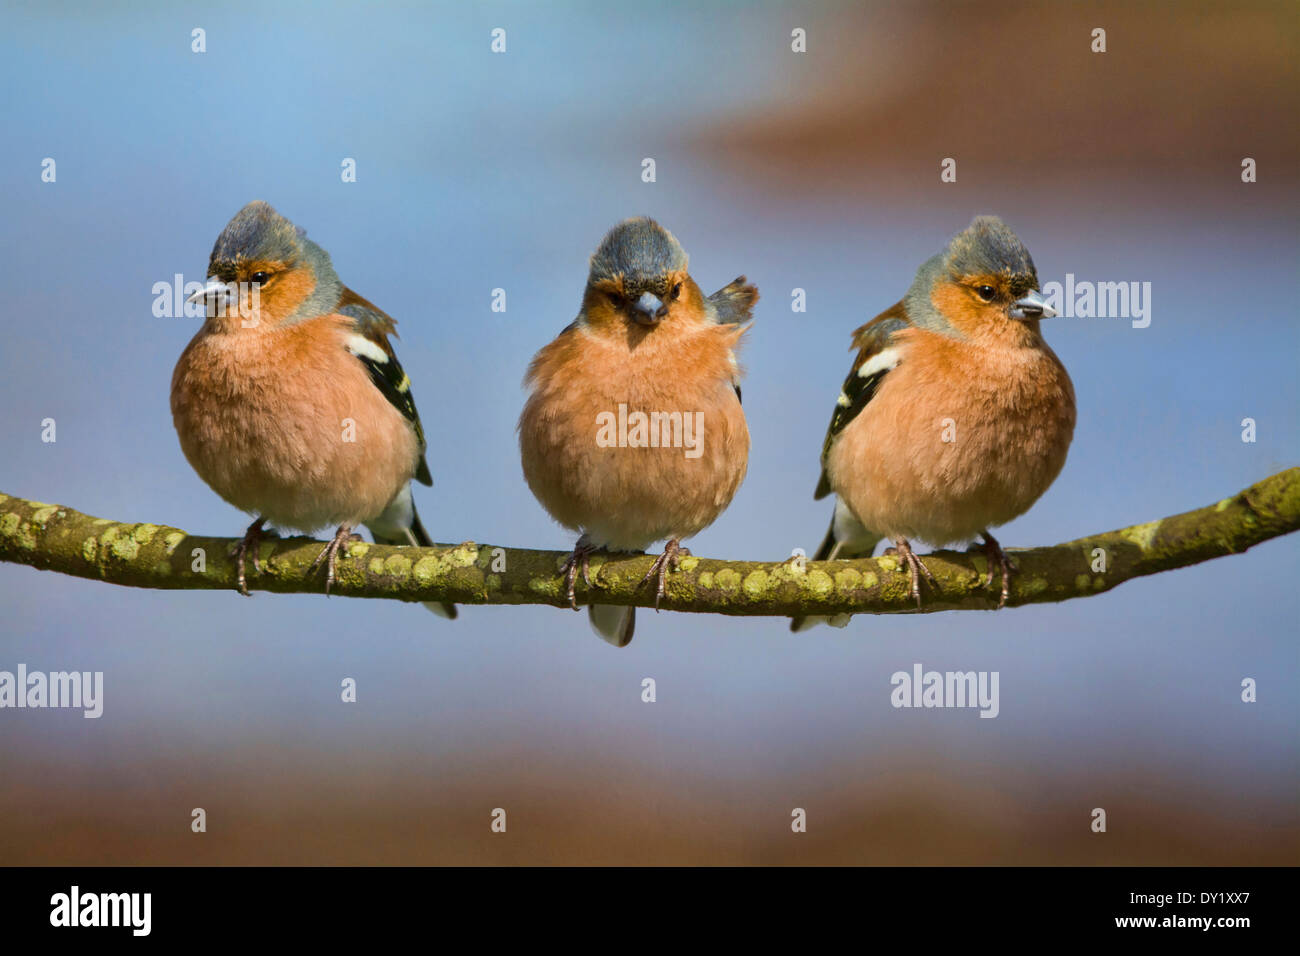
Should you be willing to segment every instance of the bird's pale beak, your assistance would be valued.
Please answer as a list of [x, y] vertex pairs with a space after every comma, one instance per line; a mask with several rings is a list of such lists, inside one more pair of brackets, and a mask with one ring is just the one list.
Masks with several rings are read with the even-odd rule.
[[1032, 289], [1028, 294], [1014, 303], [1009, 314], [1011, 318], [1021, 320], [1029, 320], [1054, 317], [1059, 314], [1048, 305], [1041, 293]]
[[667, 307], [658, 297], [649, 292], [644, 292], [633, 305], [633, 318], [640, 323], [646, 325], [655, 325], [667, 314]]
[[190, 295], [187, 299], [187, 303], [197, 303], [212, 300], [217, 307], [228, 305], [235, 299], [235, 290], [233, 286], [215, 278], [209, 280], [204, 287]]

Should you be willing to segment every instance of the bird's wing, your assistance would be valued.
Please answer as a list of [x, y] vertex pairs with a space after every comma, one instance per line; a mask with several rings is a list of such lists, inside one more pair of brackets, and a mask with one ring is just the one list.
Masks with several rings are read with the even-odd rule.
[[743, 274], [707, 298], [717, 314], [717, 321], [722, 324], [737, 324], [748, 322], [752, 317], [753, 306], [759, 297], [757, 288], [749, 283]]
[[816, 500], [825, 497], [831, 490], [825, 464], [831, 448], [838, 435], [866, 406], [874, 396], [884, 376], [898, 364], [898, 356], [893, 343], [895, 333], [910, 326], [902, 301], [854, 331], [851, 347], [859, 350], [837, 400], [824, 442], [821, 459], [823, 467], [815, 494]]
[[390, 334], [395, 336], [396, 321], [370, 302], [345, 287], [336, 312], [353, 319], [356, 335], [349, 339], [348, 350], [366, 367], [372, 382], [392, 405], [406, 417], [414, 429], [419, 443], [420, 455], [415, 479], [423, 484], [432, 486], [432, 477], [425, 457], [426, 441], [411, 390], [409, 379], [398, 361], [389, 339]]

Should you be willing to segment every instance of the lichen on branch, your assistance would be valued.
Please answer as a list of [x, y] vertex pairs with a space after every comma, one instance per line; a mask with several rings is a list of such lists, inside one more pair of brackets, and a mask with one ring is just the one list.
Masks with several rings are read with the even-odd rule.
[[[1128, 580], [1230, 555], [1300, 528], [1300, 468], [1287, 469], [1212, 505], [1144, 524], [1097, 534], [1054, 546], [1010, 551], [1021, 570], [1013, 579], [1008, 606], [1060, 601], [1102, 593]], [[119, 522], [83, 514], [71, 508], [0, 494], [0, 560], [130, 587], [173, 589], [235, 589], [235, 567], [229, 555], [237, 539], [199, 536], [158, 524]], [[728, 561], [687, 556], [669, 577], [663, 609], [736, 615], [809, 615], [916, 612], [906, 572], [895, 557], [845, 561]], [[355, 542], [339, 560], [333, 594], [357, 597], [499, 605], [537, 604], [567, 606], [561, 567], [567, 553], [465, 543], [415, 549]], [[923, 611], [995, 608], [998, 594], [984, 585], [987, 566], [983, 552], [938, 551], [925, 559], [938, 584], [924, 591]], [[324, 542], [298, 537], [264, 540], [260, 549], [261, 573], [248, 572], [248, 588], [283, 593], [324, 593], [324, 575], [310, 568]], [[653, 559], [650, 555], [596, 554], [591, 557], [591, 589], [579, 582], [578, 603], [654, 606], [653, 588], [640, 585]]]

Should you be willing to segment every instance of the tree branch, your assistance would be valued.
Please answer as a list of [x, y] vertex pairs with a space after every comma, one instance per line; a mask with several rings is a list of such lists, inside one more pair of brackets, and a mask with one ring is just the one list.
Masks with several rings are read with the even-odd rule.
[[[1300, 528], [1300, 468], [1290, 468], [1213, 505], [1160, 520], [1048, 547], [1013, 552], [1021, 572], [1013, 578], [1009, 605], [1060, 601], [1102, 593], [1128, 580], [1232, 554]], [[235, 570], [229, 555], [236, 539], [201, 537], [161, 525], [123, 523], [85, 515], [69, 508], [0, 494], [0, 560], [126, 586], [168, 589], [235, 589]], [[916, 611], [908, 590], [908, 576], [894, 557], [846, 561], [735, 562], [689, 557], [669, 577], [664, 609], [743, 615], [890, 613]], [[347, 596], [477, 604], [567, 604], [559, 568], [568, 554], [467, 543], [420, 549], [355, 543], [339, 561], [333, 593]], [[939, 586], [923, 591], [924, 611], [996, 607], [996, 594], [982, 585], [987, 566], [983, 553], [937, 552], [925, 559]], [[263, 540], [260, 574], [248, 571], [249, 588], [285, 593], [322, 593], [323, 573], [308, 570], [324, 543], [298, 537]], [[579, 583], [579, 601], [586, 604], [593, 594], [601, 604], [653, 606], [653, 588], [638, 586], [653, 560], [646, 555], [593, 555], [591, 590]]]

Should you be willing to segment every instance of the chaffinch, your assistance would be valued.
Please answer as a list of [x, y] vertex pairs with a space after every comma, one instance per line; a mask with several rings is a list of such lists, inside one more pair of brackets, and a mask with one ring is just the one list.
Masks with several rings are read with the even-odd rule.
[[[570, 605], [576, 609], [575, 582], [579, 568], [590, 587], [588, 556], [597, 551], [641, 552], [655, 541], [668, 540], [642, 584], [657, 576], [656, 607], [665, 590], [666, 574], [687, 551], [679, 542], [709, 526], [730, 502], [746, 473], [749, 444], [735, 353], [759, 293], [743, 276], [706, 298], [688, 271], [688, 257], [676, 239], [650, 218], [632, 218], [611, 229], [593, 255], [578, 317], [534, 357], [524, 381], [530, 392], [518, 425], [524, 475], [534, 495], [556, 521], [581, 535], [564, 569]], [[635, 608], [590, 605], [589, 618], [598, 635], [616, 646], [625, 646], [634, 636]]]
[[[407, 378], [387, 337], [395, 332], [395, 320], [341, 283], [327, 252], [265, 202], [253, 201], [240, 210], [220, 234], [210, 255], [207, 286], [190, 298], [207, 303], [205, 323], [180, 356], [171, 384], [171, 410], [183, 452], [200, 477], [228, 503], [257, 516], [234, 551], [239, 590], [246, 595], [245, 557], [251, 553], [254, 570], [259, 572], [258, 547], [264, 523], [305, 533], [336, 525], [338, 530], [312, 566], [325, 565], [327, 593], [335, 578], [336, 555], [354, 538], [353, 528], [365, 523], [378, 543], [425, 546], [433, 544], [415, 512], [409, 482], [433, 483], [425, 457], [426, 442]], [[444, 616], [455, 617], [455, 606], [436, 602], [425, 605]]]
[[[1007, 600], [1014, 564], [988, 530], [1023, 514], [1048, 488], [1064, 466], [1076, 419], [1073, 387], [1066, 370], [1040, 334], [1039, 320], [1056, 315], [1041, 296], [1034, 262], [1016, 234], [996, 216], [979, 216], [940, 253], [922, 265], [904, 299], [855, 331], [852, 347], [859, 351], [840, 394], [823, 447], [822, 471], [815, 498], [834, 493], [837, 500], [830, 528], [816, 555], [817, 560], [869, 556], [880, 538], [891, 539], [910, 575], [912, 594], [920, 607], [920, 577], [935, 581], [908, 541], [914, 537], [937, 547], [982, 536], [989, 567], [987, 586], [993, 586], [995, 565], [1001, 572], [1000, 608]], [[827, 618], [795, 618], [793, 631]], [[844, 626], [846, 615], [828, 622]]]

